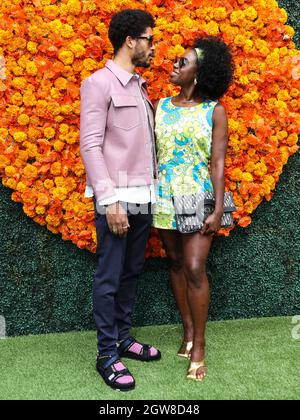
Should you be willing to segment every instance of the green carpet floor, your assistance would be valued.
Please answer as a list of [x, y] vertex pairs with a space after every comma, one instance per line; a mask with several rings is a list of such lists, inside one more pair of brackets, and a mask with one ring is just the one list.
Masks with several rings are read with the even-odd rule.
[[163, 356], [161, 361], [153, 363], [143, 363], [130, 360], [126, 364], [135, 376], [137, 385], [135, 390], [128, 393], [123, 393], [110, 390], [101, 380], [94, 368], [96, 342], [94, 332], [87, 332], [33, 336], [10, 338], [0, 341], [0, 399], [47, 399], [135, 400], [161, 400], [252, 399], [300, 399], [299, 363], [300, 357], [300, 340], [293, 340], [291, 318], [266, 318], [251, 320], [216, 322], [209, 323], [207, 331], [207, 353], [208, 377], [202, 384], [185, 380], [187, 361], [176, 357], [176, 352], [181, 340], [181, 326], [162, 326], [138, 328], [133, 331], [138, 339], [152, 343], [161, 349]]

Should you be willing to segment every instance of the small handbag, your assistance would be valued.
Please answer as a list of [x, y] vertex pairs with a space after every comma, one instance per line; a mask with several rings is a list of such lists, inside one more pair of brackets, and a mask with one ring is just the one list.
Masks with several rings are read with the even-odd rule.
[[[202, 228], [205, 221], [209, 215], [213, 213], [215, 206], [215, 200], [214, 193], [210, 192], [200, 192], [189, 195], [173, 196], [173, 200], [176, 216], [177, 228], [180, 233], [190, 233], [198, 231]], [[221, 220], [221, 227], [225, 228], [233, 225], [233, 213], [236, 209], [232, 194], [229, 192], [225, 192], [224, 197], [224, 213]]]

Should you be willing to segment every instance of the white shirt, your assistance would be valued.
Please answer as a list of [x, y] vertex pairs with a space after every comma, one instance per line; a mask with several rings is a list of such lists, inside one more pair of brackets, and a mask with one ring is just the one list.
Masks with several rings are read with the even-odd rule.
[[[153, 178], [151, 185], [127, 187], [115, 187], [115, 195], [98, 201], [98, 205], [109, 205], [121, 201], [129, 203], [143, 204], [152, 203], [152, 204], [156, 203], [155, 186]], [[146, 104], [140, 88], [139, 88], [146, 115], [148, 121], [149, 135], [152, 146], [152, 153], [154, 154], [152, 133], [152, 129], [150, 123]], [[85, 192], [85, 198], [89, 198], [94, 196], [94, 194], [92, 186], [87, 185]], [[153, 175], [153, 164], [152, 162], [151, 172]], [[138, 79], [140, 76], [137, 74], [134, 75]]]

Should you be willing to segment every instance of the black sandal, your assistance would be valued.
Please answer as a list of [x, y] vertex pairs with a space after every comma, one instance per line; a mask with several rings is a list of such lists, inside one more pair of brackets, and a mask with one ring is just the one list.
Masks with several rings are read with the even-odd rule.
[[[119, 363], [122, 363], [118, 356], [102, 356], [98, 355], [97, 358], [96, 368], [99, 373], [107, 385], [111, 387], [112, 389], [122, 391], [127, 391], [135, 389], [135, 382], [134, 378], [127, 368], [119, 371], [116, 370], [115, 365]], [[117, 382], [117, 380], [125, 376], [132, 376], [133, 382], [122, 384]]]
[[[118, 348], [118, 352], [120, 357], [128, 358], [147, 362], [152, 361], [159, 360], [161, 359], [161, 355], [160, 351], [156, 348], [157, 354], [152, 356], [150, 350], [152, 346], [145, 344], [141, 343], [132, 337], [129, 337], [129, 338], [122, 341]], [[136, 343], [142, 346], [141, 350], [139, 354], [132, 351], [130, 351], [130, 348]]]

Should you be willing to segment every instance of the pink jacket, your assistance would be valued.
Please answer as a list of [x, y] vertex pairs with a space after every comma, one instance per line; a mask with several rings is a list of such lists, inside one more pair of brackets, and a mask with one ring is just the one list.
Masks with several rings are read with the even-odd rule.
[[[145, 81], [142, 77], [138, 78], [122, 69], [110, 60], [103, 69], [97, 71], [89, 77], [85, 79], [81, 87], [80, 148], [87, 175], [87, 185], [92, 186], [97, 201], [115, 195], [114, 187], [120, 187], [150, 185], [153, 180], [152, 166], [157, 178], [157, 164], [155, 155], [154, 136], [154, 121], [153, 108], [148, 96]], [[145, 111], [145, 107], [141, 94], [146, 99], [151, 127], [151, 136], [149, 136], [149, 124]], [[152, 146], [154, 151], [154, 166], [153, 161]]]

